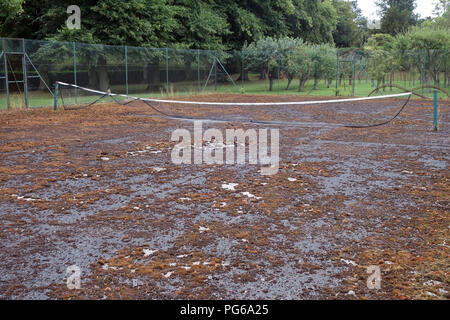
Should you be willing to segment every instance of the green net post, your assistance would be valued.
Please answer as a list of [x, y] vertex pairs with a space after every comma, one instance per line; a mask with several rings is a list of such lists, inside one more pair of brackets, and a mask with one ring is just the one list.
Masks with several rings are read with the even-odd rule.
[[57, 110], [58, 102], [58, 94], [59, 84], [57, 83], [55, 84], [54, 97], [54, 103], [53, 110], [55, 111]]
[[439, 130], [438, 117], [438, 90], [434, 89], [434, 131], [438, 131]]

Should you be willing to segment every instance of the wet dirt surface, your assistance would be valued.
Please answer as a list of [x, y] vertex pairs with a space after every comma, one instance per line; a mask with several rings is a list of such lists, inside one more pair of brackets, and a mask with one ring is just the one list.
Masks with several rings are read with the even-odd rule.
[[[367, 124], [387, 120], [397, 112], [405, 100], [385, 101], [324, 105], [245, 108], [169, 105], [158, 107], [171, 114], [239, 121], [235, 122], [203, 122], [203, 128], [232, 129], [280, 129], [280, 167], [277, 175], [262, 176], [258, 165], [174, 165], [171, 160], [171, 152], [176, 143], [170, 140], [173, 130], [182, 128], [193, 132], [193, 121], [164, 118], [140, 102], [131, 105], [101, 104], [83, 110], [54, 112], [48, 109], [0, 112], [0, 299], [447, 299], [449, 295], [449, 149], [450, 102], [440, 104], [440, 132], [432, 131], [432, 101], [413, 100], [399, 118], [387, 126], [361, 130], [342, 128], [342, 124]], [[207, 95], [185, 99], [209, 101], [240, 101], [244, 102], [291, 101], [299, 97], [232, 95]], [[81, 267], [81, 290], [68, 290], [66, 268], [72, 265]], [[372, 264], [381, 269], [381, 290], [367, 289], [367, 268]], [[267, 126], [246, 123], [246, 119], [304, 123], [296, 126]]]

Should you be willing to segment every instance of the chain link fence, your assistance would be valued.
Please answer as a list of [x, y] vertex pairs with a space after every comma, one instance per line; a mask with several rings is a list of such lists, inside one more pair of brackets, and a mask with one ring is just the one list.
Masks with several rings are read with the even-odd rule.
[[321, 96], [366, 96], [370, 94], [386, 94], [413, 90], [422, 97], [431, 97], [433, 88], [439, 89], [440, 98], [448, 99], [447, 89], [449, 84], [450, 51], [425, 49], [415, 51], [391, 52], [379, 50], [338, 49], [315, 46], [298, 52], [296, 56], [279, 53], [260, 59], [265, 53], [249, 55], [242, 51], [231, 52], [138, 47], [20, 39], [0, 38], [0, 109], [47, 106], [52, 105], [54, 82], [60, 81], [94, 89], [145, 97], [192, 95], [207, 93], [290, 94], [297, 94]]

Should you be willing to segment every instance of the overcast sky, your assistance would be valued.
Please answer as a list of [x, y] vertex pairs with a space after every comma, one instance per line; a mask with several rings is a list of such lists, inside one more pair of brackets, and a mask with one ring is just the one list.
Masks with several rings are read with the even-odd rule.
[[[424, 18], [432, 15], [435, 3], [435, 0], [416, 0], [417, 6], [416, 13], [420, 15], [420, 16]], [[376, 0], [358, 0], [359, 6], [363, 10], [364, 15], [371, 19], [377, 18], [377, 11]]]

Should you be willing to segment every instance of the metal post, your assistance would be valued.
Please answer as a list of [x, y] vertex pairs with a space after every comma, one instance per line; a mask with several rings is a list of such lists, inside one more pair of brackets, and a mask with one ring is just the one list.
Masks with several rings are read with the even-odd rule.
[[58, 83], [55, 84], [54, 99], [54, 105], [53, 110], [55, 111], [57, 110], [58, 100], [57, 101], [58, 97], [58, 93], [59, 85]]
[[29, 108], [29, 104], [28, 87], [28, 82], [27, 63], [25, 53], [26, 52], [25, 43], [25, 39], [22, 39], [23, 51], [22, 60], [23, 80], [24, 89], [25, 107], [28, 108]]
[[352, 73], [353, 71], [352, 78], [352, 96], [355, 96], [355, 90], [356, 72], [355, 59], [353, 58], [353, 69]]
[[217, 57], [217, 55], [215, 51], [214, 52], [214, 56], [215, 60], [214, 67], [214, 91], [217, 91], [217, 65], [216, 61], [218, 60]]
[[438, 131], [439, 130], [438, 117], [438, 92], [435, 88], [434, 91], [434, 131]]
[[4, 52], [3, 56], [4, 62], [5, 82], [6, 94], [6, 103], [7, 109], [10, 109], [10, 104], [9, 85], [9, 79], [8, 74], [7, 59], [6, 42], [3, 38], [3, 48]]
[[198, 87], [198, 91], [199, 93], [201, 89], [200, 78], [200, 51], [198, 48], [197, 53], [197, 73]]
[[166, 68], [166, 90], [168, 96], [169, 93], [169, 74], [168, 57], [168, 48], [165, 48], [165, 52]]
[[241, 77], [241, 92], [245, 92], [245, 71], [244, 58], [242, 55], [241, 57], [242, 70]]
[[339, 59], [339, 53], [337, 49], [336, 52], [337, 65], [336, 74], [336, 83], [335, 88], [336, 86], [335, 95], [338, 96], [338, 90], [339, 74], [339, 70], [340, 66]]
[[[77, 43], [73, 42], [73, 61], [74, 79], [74, 84], [77, 85], [77, 71], [76, 54], [76, 44]], [[77, 103], [78, 93], [78, 89], [79, 88], [75, 87], [75, 103]]]
[[125, 60], [125, 72], [126, 88], [126, 96], [128, 97], [129, 92], [128, 81], [128, 62], [127, 51], [127, 47], [125, 44], [124, 48]]
[[277, 94], [280, 94], [280, 63], [281, 63], [279, 59], [279, 57], [277, 57], [277, 85]]
[[422, 95], [424, 95], [424, 87], [426, 79], [426, 53], [425, 49], [422, 50], [423, 54], [423, 59], [422, 76]]

